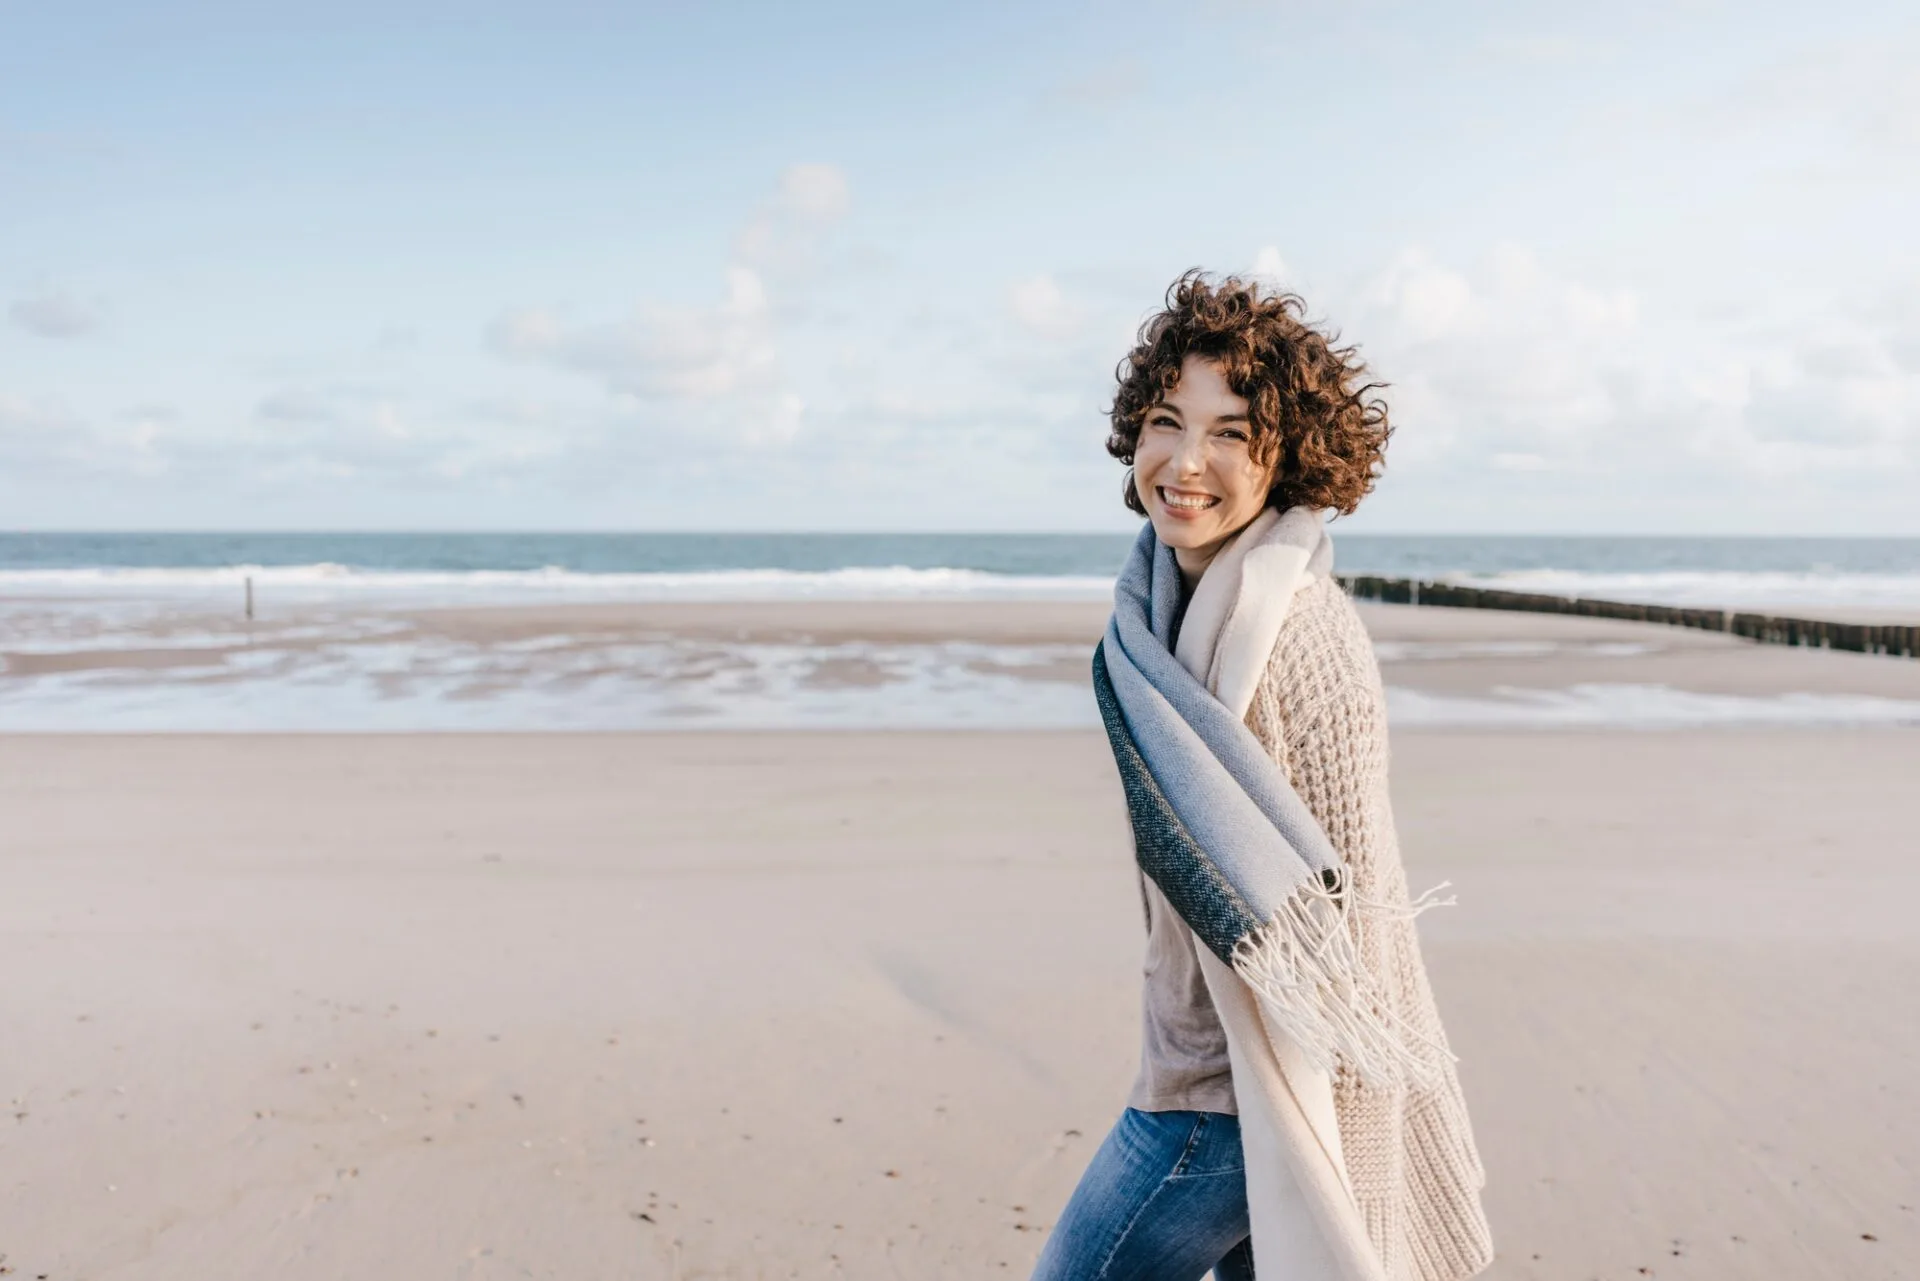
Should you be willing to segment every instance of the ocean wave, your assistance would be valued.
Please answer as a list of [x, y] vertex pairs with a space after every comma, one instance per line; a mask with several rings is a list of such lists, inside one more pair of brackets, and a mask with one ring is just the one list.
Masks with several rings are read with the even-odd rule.
[[1399, 729], [1478, 728], [1667, 730], [1693, 728], [1857, 728], [1920, 727], [1920, 701], [1867, 695], [1790, 692], [1762, 696], [1719, 694], [1637, 683], [1585, 683], [1554, 689], [1497, 687], [1486, 696], [1446, 695], [1392, 685], [1386, 689], [1390, 724]]
[[[692, 571], [583, 571], [554, 566], [524, 570], [372, 569], [325, 561], [290, 565], [236, 564], [214, 568], [101, 566], [0, 569], [0, 598], [144, 600], [230, 599], [243, 591], [248, 578], [261, 595], [302, 602], [513, 603], [550, 601], [761, 600], [1107, 600], [1114, 589], [1111, 575], [1023, 574], [953, 567], [867, 566], [816, 570], [740, 568]], [[1756, 571], [1596, 571], [1571, 568], [1433, 574], [1444, 581], [1479, 587], [1630, 602], [1764, 610], [1920, 610], [1920, 574]]]
[[1011, 599], [1096, 600], [1110, 598], [1114, 580], [1100, 576], [1006, 574], [960, 568], [850, 567], [819, 571], [754, 568], [675, 572], [585, 572], [550, 566], [534, 570], [431, 571], [423, 570], [373, 570], [324, 562], [300, 565], [236, 565], [213, 568], [149, 567], [98, 567], [0, 570], [0, 595], [71, 597], [196, 597], [234, 594], [251, 579], [256, 590], [306, 600], [403, 597], [411, 603], [423, 600], [762, 600]]

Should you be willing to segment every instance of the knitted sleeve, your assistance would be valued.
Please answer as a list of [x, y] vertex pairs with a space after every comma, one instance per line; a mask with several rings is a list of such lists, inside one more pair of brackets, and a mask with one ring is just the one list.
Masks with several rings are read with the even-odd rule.
[[[1478, 1197], [1485, 1178], [1412, 921], [1357, 912], [1351, 919], [1362, 962], [1377, 976], [1400, 1017], [1431, 1047], [1435, 1084], [1422, 1088], [1366, 1086], [1349, 1072], [1335, 1072], [1335, 1101], [1350, 1180], [1389, 1277], [1449, 1281], [1478, 1272], [1491, 1261], [1491, 1242]], [[1249, 726], [1268, 747], [1345, 861], [1354, 891], [1365, 900], [1401, 905], [1409, 900], [1388, 791], [1389, 748], [1384, 690], [1364, 624], [1338, 585], [1323, 581], [1303, 590], [1290, 611], [1248, 718]]]

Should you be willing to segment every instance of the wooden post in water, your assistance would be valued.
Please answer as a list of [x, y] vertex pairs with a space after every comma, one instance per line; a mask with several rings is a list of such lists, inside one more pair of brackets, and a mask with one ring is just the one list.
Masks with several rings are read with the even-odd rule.
[[251, 575], [245, 577], [245, 618], [249, 624], [254, 620], [254, 604], [253, 581]]

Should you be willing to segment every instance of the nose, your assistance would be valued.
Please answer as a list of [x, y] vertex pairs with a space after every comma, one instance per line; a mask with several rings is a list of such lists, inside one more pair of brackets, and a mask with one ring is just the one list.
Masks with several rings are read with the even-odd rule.
[[1188, 431], [1182, 434], [1172, 459], [1175, 475], [1179, 477], [1191, 477], [1200, 475], [1205, 471], [1208, 440], [1206, 432]]

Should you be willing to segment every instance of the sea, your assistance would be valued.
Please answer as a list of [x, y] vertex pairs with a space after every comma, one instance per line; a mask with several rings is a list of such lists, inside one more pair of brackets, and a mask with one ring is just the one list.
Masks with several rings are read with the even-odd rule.
[[[1084, 670], [1085, 646], [991, 646], [976, 641], [771, 643], [554, 634], [500, 642], [421, 637], [401, 619], [401, 610], [669, 601], [1106, 601], [1132, 533], [794, 533], [0, 532], [0, 731], [464, 730], [1031, 725], [1093, 725], [1093, 708], [1079, 681], [1021, 679], [1011, 671]], [[1821, 615], [1920, 615], [1920, 538], [1587, 537], [1347, 534], [1334, 527], [1338, 570], [1612, 599]], [[1680, 714], [1641, 690], [1614, 700], [1622, 724], [1720, 723], [1727, 708]], [[1390, 707], [1399, 721], [1433, 719], [1433, 702], [1389, 689]], [[1516, 710], [1490, 709], [1488, 724], [1512, 724]], [[821, 680], [852, 665], [868, 678]]]
[[[530, 533], [0, 533], [0, 594], [140, 595], [230, 590], [251, 576], [259, 586], [316, 596], [395, 593], [446, 600], [531, 599], [887, 599], [896, 597], [1105, 599], [1133, 534]], [[1760, 608], [1912, 608], [1920, 605], [1920, 538], [1607, 537], [1336, 534], [1338, 570], [1620, 599]]]

